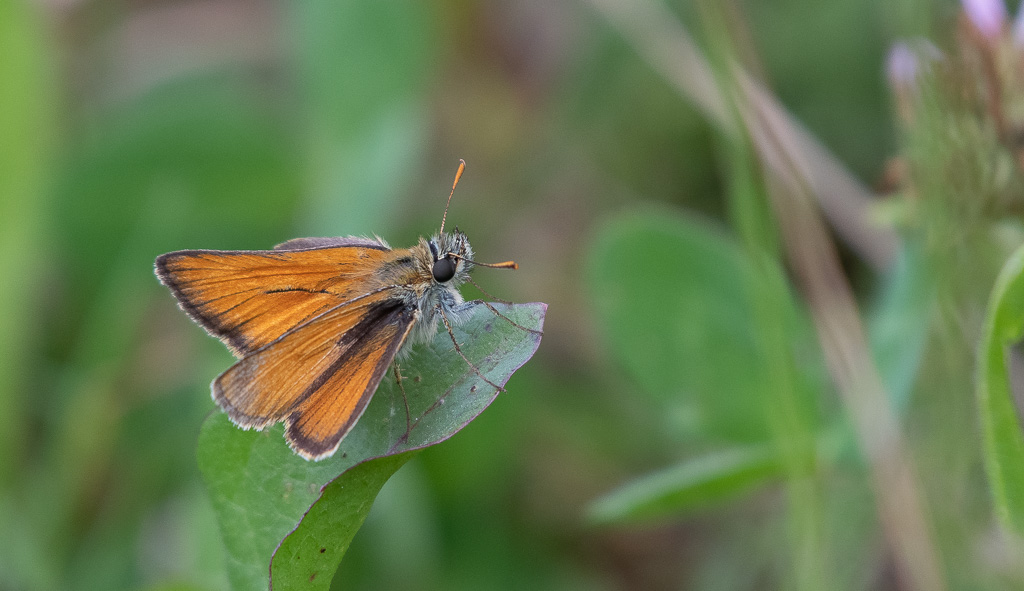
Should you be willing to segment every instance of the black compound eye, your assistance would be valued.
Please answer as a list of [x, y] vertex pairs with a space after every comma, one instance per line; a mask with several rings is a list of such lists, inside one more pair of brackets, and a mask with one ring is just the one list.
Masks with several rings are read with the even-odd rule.
[[454, 261], [450, 257], [445, 257], [434, 262], [432, 269], [433, 278], [437, 281], [441, 283], [447, 282], [453, 278], [455, 274], [455, 270], [456, 266]]

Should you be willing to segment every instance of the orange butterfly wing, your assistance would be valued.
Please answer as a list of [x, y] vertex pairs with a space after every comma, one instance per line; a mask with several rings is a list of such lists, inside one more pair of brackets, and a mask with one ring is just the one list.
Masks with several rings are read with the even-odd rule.
[[293, 328], [331, 308], [365, 293], [378, 285], [367, 286], [381, 262], [393, 258], [396, 253], [380, 242], [359, 238], [318, 238], [292, 240], [267, 251], [235, 251], [189, 250], [169, 253], [156, 258], [156, 272], [161, 281], [172, 290], [184, 311], [211, 334], [219, 338], [239, 357], [263, 347]]
[[418, 311], [393, 294], [393, 289], [383, 288], [375, 292], [338, 306], [294, 329], [262, 348], [246, 356], [216, 379], [213, 384], [213, 397], [239, 427], [260, 429], [284, 419], [286, 424], [286, 437], [294, 450], [310, 460], [330, 456], [361, 415], [383, 376], [417, 319]]

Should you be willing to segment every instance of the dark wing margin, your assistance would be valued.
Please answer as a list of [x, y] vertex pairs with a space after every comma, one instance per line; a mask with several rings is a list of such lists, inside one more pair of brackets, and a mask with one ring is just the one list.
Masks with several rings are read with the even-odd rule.
[[[345, 337], [338, 345], [346, 350], [307, 387], [295, 411], [287, 417], [285, 436], [294, 451], [307, 459], [318, 460], [333, 455], [343, 439], [359, 420], [417, 319], [418, 311], [413, 307], [377, 305]], [[352, 405], [346, 399], [353, 395], [357, 396]]]
[[281, 421], [287, 423], [286, 438], [297, 453], [308, 459], [320, 459], [331, 455], [361, 415], [391, 363], [419, 316], [417, 309], [391, 293], [393, 288], [386, 288], [340, 305], [312, 319], [244, 357], [213, 381], [212, 397], [235, 424], [246, 429], [261, 429]]
[[170, 289], [184, 312], [210, 334], [222, 340], [238, 358], [249, 354], [317, 315], [369, 291], [373, 287], [366, 284], [376, 269], [390, 257], [390, 251], [378, 243], [333, 240], [332, 245], [319, 248], [264, 251], [230, 251], [190, 250], [168, 253], [156, 258], [155, 271], [160, 281]]
[[244, 352], [248, 347], [248, 341], [241, 332], [232, 327], [224, 325], [217, 321], [217, 316], [204, 312], [199, 301], [189, 292], [187, 284], [172, 267], [178, 261], [187, 257], [205, 254], [206, 251], [196, 250], [186, 250], [167, 253], [157, 257], [154, 267], [155, 273], [162, 284], [169, 288], [177, 301], [179, 306], [192, 320], [198, 324], [211, 335], [223, 341], [234, 352]]

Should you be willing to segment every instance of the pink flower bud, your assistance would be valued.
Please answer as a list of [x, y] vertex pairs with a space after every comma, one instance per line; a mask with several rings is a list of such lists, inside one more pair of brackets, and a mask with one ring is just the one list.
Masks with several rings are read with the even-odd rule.
[[1004, 24], [1007, 20], [1008, 16], [1003, 0], [961, 0], [964, 11], [968, 18], [977, 30], [988, 39], [994, 38], [1001, 34]]
[[897, 42], [891, 47], [886, 60], [886, 74], [891, 86], [900, 87], [913, 84], [920, 69], [918, 57], [910, 47], [904, 42]]
[[916, 84], [919, 76], [930, 69], [933, 63], [941, 61], [943, 56], [940, 50], [928, 40], [922, 39], [916, 39], [908, 41], [900, 41], [893, 44], [886, 59], [885, 69], [887, 78], [891, 86], [896, 89], [912, 87]]

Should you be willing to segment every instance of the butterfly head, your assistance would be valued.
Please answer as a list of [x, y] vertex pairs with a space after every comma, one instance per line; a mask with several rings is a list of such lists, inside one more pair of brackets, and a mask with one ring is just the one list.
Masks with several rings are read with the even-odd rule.
[[441, 233], [431, 237], [428, 244], [432, 257], [432, 275], [435, 282], [443, 284], [451, 282], [457, 285], [465, 281], [472, 266], [473, 251], [467, 237], [456, 227], [452, 233]]

